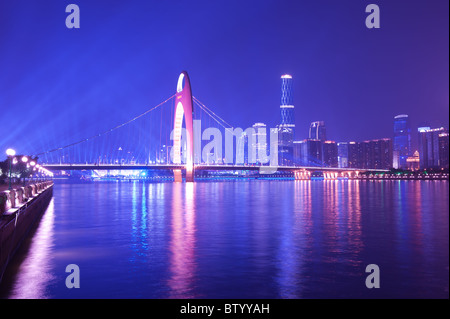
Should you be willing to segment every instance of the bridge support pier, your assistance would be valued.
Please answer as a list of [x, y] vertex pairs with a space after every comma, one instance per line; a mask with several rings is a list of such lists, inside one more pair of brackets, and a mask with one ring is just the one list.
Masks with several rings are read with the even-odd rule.
[[182, 172], [179, 168], [178, 170], [173, 170], [174, 176], [174, 182], [182, 182]]
[[336, 172], [324, 172], [323, 175], [325, 180], [336, 180], [338, 176], [338, 173]]
[[[182, 182], [182, 170], [180, 169], [175, 169], [174, 171], [173, 169], [174, 177], [174, 182]], [[186, 170], [186, 182], [194, 182], [194, 175], [193, 171]]]
[[311, 174], [310, 172], [305, 170], [300, 170], [302, 171], [296, 171], [294, 172], [295, 180], [310, 180], [311, 178]]
[[186, 182], [194, 182], [194, 174], [193, 170], [188, 170], [187, 168], [186, 173]]

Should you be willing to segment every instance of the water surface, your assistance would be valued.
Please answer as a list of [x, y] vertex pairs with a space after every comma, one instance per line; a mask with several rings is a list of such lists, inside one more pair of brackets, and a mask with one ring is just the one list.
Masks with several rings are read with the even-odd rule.
[[[5, 275], [0, 291], [3, 298], [448, 298], [449, 268], [449, 190], [448, 181], [214, 181], [190, 183], [153, 183], [131, 182], [80, 184], [55, 184], [53, 198], [32, 237], [21, 249]], [[377, 264], [380, 269], [380, 289], [368, 289], [364, 283], [368, 274], [365, 270], [368, 264]], [[68, 274], [65, 270], [70, 263], [80, 267], [80, 289], [68, 289], [64, 283]]]

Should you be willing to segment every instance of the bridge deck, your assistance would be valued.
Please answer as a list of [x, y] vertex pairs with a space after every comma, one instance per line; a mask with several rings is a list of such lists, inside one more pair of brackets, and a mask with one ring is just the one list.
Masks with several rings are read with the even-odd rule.
[[[370, 172], [387, 172], [390, 170], [382, 169], [368, 169], [346, 168], [322, 167], [294, 166], [269, 166], [247, 165], [233, 165], [220, 164], [216, 165], [195, 165], [194, 170], [258, 170], [263, 169], [267, 171], [297, 171], [301, 170], [314, 171], [330, 171], [335, 172], [342, 171], [349, 172], [347, 171]], [[150, 165], [140, 164], [64, 164], [43, 164], [42, 166], [47, 169], [52, 171], [59, 170], [156, 170], [160, 169], [164, 170], [185, 169], [184, 165], [170, 164], [152, 164]]]

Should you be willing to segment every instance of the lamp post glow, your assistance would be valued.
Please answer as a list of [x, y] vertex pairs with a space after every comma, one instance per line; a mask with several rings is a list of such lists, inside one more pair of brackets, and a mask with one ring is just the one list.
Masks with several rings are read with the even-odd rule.
[[6, 150], [6, 153], [9, 158], [9, 189], [10, 191], [12, 187], [11, 184], [11, 179], [12, 163], [13, 157], [14, 157], [16, 153], [15, 150], [14, 150], [10, 148]]
[[40, 164], [36, 164], [35, 169], [36, 167], [36, 172], [37, 180], [40, 181], [40, 173], [41, 169], [40, 168]]
[[[21, 160], [23, 163], [27, 163], [27, 166], [26, 164], [27, 168], [29, 167], [28, 160], [29, 160], [27, 156], [23, 156], [21, 159]], [[26, 177], [27, 176], [23, 175], [23, 186], [27, 185], [26, 184]]]
[[14, 156], [15, 156], [16, 153], [15, 150], [11, 149], [7, 149], [6, 152], [7, 155], [11, 157]]

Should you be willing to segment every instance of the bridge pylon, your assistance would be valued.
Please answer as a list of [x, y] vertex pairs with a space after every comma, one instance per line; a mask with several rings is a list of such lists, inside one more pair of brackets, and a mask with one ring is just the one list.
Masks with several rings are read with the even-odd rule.
[[[186, 71], [183, 71], [178, 78], [177, 91], [175, 98], [174, 127], [174, 134], [173, 138], [174, 142], [173, 146], [174, 150], [173, 155], [173, 164], [181, 164], [181, 141], [183, 117], [185, 121], [186, 131], [186, 161], [185, 165], [186, 169], [186, 182], [194, 182], [194, 171], [193, 154], [194, 150], [193, 143], [193, 107], [191, 87], [189, 77]], [[179, 168], [174, 171], [174, 182], [182, 182], [182, 172]]]

